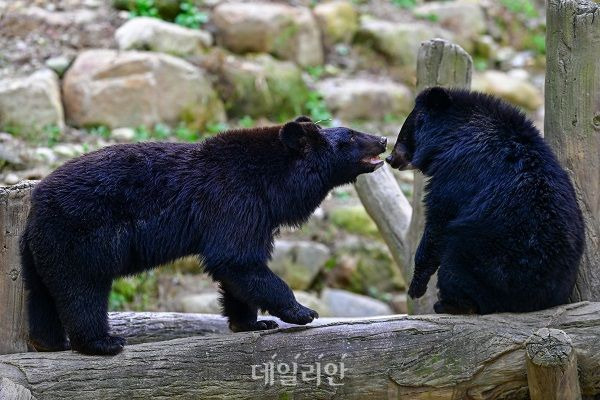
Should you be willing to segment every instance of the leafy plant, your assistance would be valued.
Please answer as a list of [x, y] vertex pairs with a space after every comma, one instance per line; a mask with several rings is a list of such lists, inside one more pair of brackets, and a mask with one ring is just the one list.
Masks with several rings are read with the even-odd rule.
[[438, 22], [439, 20], [439, 15], [434, 13], [425, 13], [427, 14], [416, 13], [415, 16], [418, 19], [429, 20], [427, 21], [434, 22]]
[[311, 66], [307, 67], [306, 71], [313, 79], [317, 80], [321, 78], [325, 71], [324, 67], [320, 65], [316, 65], [318, 66]]
[[183, 1], [180, 5], [180, 13], [176, 17], [174, 22], [179, 25], [190, 28], [194, 29], [198, 29], [203, 25], [208, 22], [208, 14], [200, 10], [196, 5], [191, 2], [187, 1]]
[[416, 0], [392, 0], [392, 4], [393, 4], [401, 8], [407, 9], [411, 9], [415, 7], [416, 5]]
[[332, 115], [329, 110], [322, 96], [319, 92], [315, 91], [310, 91], [308, 95], [308, 99], [305, 104], [305, 108], [313, 121], [320, 121], [320, 124], [327, 126], [329, 125], [332, 118]]
[[156, 297], [157, 289], [157, 280], [153, 270], [133, 277], [120, 278], [114, 281], [112, 287], [109, 297], [109, 310], [116, 310], [132, 309], [137, 310], [147, 309], [152, 297]]
[[52, 124], [50, 125], [46, 125], [43, 129], [43, 133], [45, 138], [47, 142], [48, 147], [52, 147], [58, 143], [61, 136], [61, 129], [56, 125]]
[[251, 116], [245, 115], [245, 116], [241, 118], [238, 122], [238, 125], [243, 128], [251, 128], [254, 126], [255, 122], [253, 118]]
[[130, 12], [130, 16], [133, 17], [144, 16], [149, 17], [160, 18], [159, 12], [154, 0], [135, 0], [132, 5]]
[[154, 126], [153, 133], [153, 137], [159, 140], [163, 140], [166, 139], [172, 135], [172, 132], [170, 127], [164, 124], [158, 123]]
[[90, 134], [102, 137], [106, 139], [110, 137], [111, 133], [111, 129], [104, 125], [97, 125], [89, 128], [89, 132]]
[[221, 122], [216, 122], [214, 123], [207, 123], [205, 128], [207, 133], [213, 135], [217, 134], [228, 129], [229, 129], [229, 127], [227, 123]]
[[530, 18], [534, 18], [539, 15], [535, 6], [531, 0], [501, 0], [501, 3], [506, 9], [515, 14], [520, 14], [526, 17]]

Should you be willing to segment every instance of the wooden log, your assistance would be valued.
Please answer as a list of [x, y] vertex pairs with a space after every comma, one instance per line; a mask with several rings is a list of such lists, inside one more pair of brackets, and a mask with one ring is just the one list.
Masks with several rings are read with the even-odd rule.
[[25, 298], [21, 269], [19, 247], [19, 238], [24, 228], [30, 204], [29, 199], [33, 185], [32, 181], [8, 187], [0, 187], [0, 354], [13, 353], [26, 351], [27, 332], [24, 302]]
[[14, 383], [6, 378], [0, 378], [0, 399], [5, 400], [35, 400], [30, 391], [24, 387], [20, 385]]
[[[417, 90], [422, 91], [428, 87], [435, 86], [469, 88], [471, 84], [472, 70], [472, 59], [460, 46], [441, 39], [434, 39], [422, 43], [419, 51], [417, 65]], [[407, 259], [409, 263], [407, 283], [411, 281], [414, 271], [414, 257], [424, 229], [425, 220], [423, 200], [425, 181], [422, 173], [415, 171], [412, 205], [413, 212], [407, 239], [408, 249]], [[430, 278], [427, 290], [424, 296], [418, 299], [408, 299], [408, 309], [411, 314], [427, 314], [433, 312], [433, 305], [437, 299], [437, 273]]]
[[570, 337], [563, 331], [555, 329], [541, 328], [526, 340], [527, 379], [531, 400], [581, 400], [581, 394], [578, 377], [577, 366], [577, 358]]
[[[355, 399], [527, 399], [529, 395], [526, 370], [526, 341], [540, 326], [563, 330], [571, 338], [578, 355], [582, 394], [590, 397], [600, 393], [600, 303], [583, 302], [529, 314], [502, 314], [479, 316], [428, 315], [422, 316], [393, 316], [348, 322], [321, 321], [325, 325], [297, 327], [279, 330], [186, 338], [127, 346], [122, 354], [112, 357], [92, 357], [71, 352], [10, 354], [0, 356], [0, 375], [30, 390], [37, 399], [132, 399], [141, 398], [212, 399], [234, 398], [239, 399], [328, 399], [332, 398]], [[316, 380], [317, 367], [320, 367], [320, 385]]]
[[392, 255], [393, 259], [400, 268], [405, 279], [408, 273], [406, 269], [407, 263], [405, 259], [406, 249], [405, 239], [411, 218], [412, 209], [408, 200], [402, 192], [389, 166], [385, 165], [373, 173], [360, 175], [354, 184], [360, 199], [366, 210], [377, 226]]
[[600, 5], [587, 0], [548, 0], [547, 5], [547, 47], [545, 103], [545, 137], [553, 148], [561, 163], [571, 175], [586, 224], [586, 250], [581, 263], [572, 301], [588, 300], [593, 301], [600, 301], [600, 57]]

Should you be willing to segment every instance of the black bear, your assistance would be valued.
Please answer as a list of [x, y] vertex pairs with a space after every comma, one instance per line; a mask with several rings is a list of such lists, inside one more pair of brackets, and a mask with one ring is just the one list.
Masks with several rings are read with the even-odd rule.
[[227, 131], [201, 143], [147, 143], [115, 145], [84, 155], [61, 166], [37, 185], [32, 195], [32, 206], [21, 241], [21, 255], [28, 296], [30, 342], [36, 349], [54, 351], [70, 348], [86, 354], [115, 354], [122, 350], [126, 340], [108, 334], [107, 301], [113, 279], [148, 269], [187, 255], [199, 255], [208, 273], [221, 285], [223, 311], [233, 331], [265, 330], [278, 327], [275, 321], [257, 321], [257, 309], [264, 310], [288, 323], [306, 324], [318, 317], [316, 312], [299, 304], [288, 286], [267, 267], [273, 245], [273, 237], [281, 225], [298, 225], [305, 222], [333, 187], [351, 182], [360, 174], [371, 172], [383, 164], [378, 155], [386, 150], [386, 139], [341, 127], [323, 128], [303, 116], [282, 126]]
[[422, 297], [431, 276], [438, 270], [438, 300], [433, 309], [438, 313], [460, 313], [527, 312], [566, 303], [573, 289], [584, 244], [584, 225], [573, 187], [568, 176], [538, 131], [521, 111], [494, 97], [464, 90], [433, 87], [419, 94], [414, 108], [403, 125], [392, 153], [386, 160], [392, 167], [402, 169], [413, 167], [429, 176], [425, 198], [426, 220], [424, 232], [415, 256], [415, 270], [408, 294], [413, 298]]

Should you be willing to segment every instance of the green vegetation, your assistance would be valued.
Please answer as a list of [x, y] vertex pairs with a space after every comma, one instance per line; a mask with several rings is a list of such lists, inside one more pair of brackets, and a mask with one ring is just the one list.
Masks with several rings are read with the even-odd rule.
[[520, 14], [528, 18], [534, 18], [539, 16], [538, 12], [534, 4], [531, 0], [500, 0], [500, 2], [506, 9], [515, 14]]
[[377, 226], [367, 213], [363, 206], [346, 206], [345, 207], [341, 207], [331, 210], [330, 215], [331, 221], [335, 226], [348, 232], [374, 238], [380, 238], [380, 235]]
[[438, 15], [434, 13], [420, 14], [422, 13], [415, 13], [415, 17], [418, 19], [429, 20], [427, 21], [434, 22], [438, 22], [439, 20], [439, 15]]
[[307, 73], [314, 79], [317, 80], [321, 78], [325, 71], [324, 67], [320, 65], [316, 65], [318, 66], [310, 66], [306, 68]]
[[411, 9], [415, 7], [417, 2], [415, 1], [417, 0], [391, 0], [392, 4], [404, 9]]
[[48, 147], [52, 147], [58, 143], [60, 139], [61, 135], [61, 129], [56, 125], [48, 125], [44, 127], [42, 131]]
[[107, 126], [103, 125], [98, 125], [94, 126], [88, 127], [88, 130], [90, 134], [102, 137], [106, 139], [110, 138], [111, 130]]
[[319, 92], [315, 91], [310, 91], [308, 95], [308, 99], [305, 104], [306, 111], [313, 121], [320, 121], [319, 124], [327, 126], [331, 125], [332, 115], [328, 109], [322, 96]]
[[158, 288], [156, 276], [154, 271], [150, 271], [131, 277], [119, 278], [113, 282], [112, 289], [109, 296], [109, 309], [113, 311], [124, 310], [132, 310], [139, 311], [148, 309], [154, 298], [156, 300]]
[[245, 116], [241, 118], [238, 122], [239, 127], [244, 128], [251, 128], [255, 125], [255, 121], [254, 120], [251, 116], [245, 115]]
[[209, 18], [207, 13], [200, 10], [194, 2], [189, 0], [184, 0], [179, 3], [179, 12], [172, 18], [169, 17], [170, 10], [165, 7], [161, 7], [164, 9], [161, 13], [161, 8], [156, 0], [131, 0], [124, 6], [129, 9], [131, 17], [138, 17], [142, 16], [168, 20], [185, 27], [195, 29], [199, 28], [208, 22]]
[[185, 1], [180, 4], [180, 8], [181, 12], [177, 15], [174, 22], [179, 25], [190, 28], [194, 29], [198, 29], [203, 25], [208, 22], [209, 18], [207, 13], [200, 11], [198, 7], [194, 4], [187, 1]]

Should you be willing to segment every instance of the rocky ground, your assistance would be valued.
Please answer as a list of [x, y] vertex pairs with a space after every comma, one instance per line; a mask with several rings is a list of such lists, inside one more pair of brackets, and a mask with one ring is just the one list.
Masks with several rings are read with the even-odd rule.
[[[524, 109], [539, 125], [543, 115], [544, 16], [539, 4], [528, 0], [422, 2], [418, 0], [255, 1], [181, 0], [0, 0], [0, 184], [11, 185], [23, 179], [41, 179], [63, 162], [78, 155], [112, 143], [151, 140], [198, 141], [228, 127], [245, 127], [283, 121], [299, 114], [388, 135], [392, 141], [414, 101], [416, 56], [421, 42], [438, 36], [462, 45], [474, 58], [474, 88], [501, 96]], [[276, 244], [272, 268], [296, 289], [299, 297], [323, 315], [342, 316], [386, 314], [405, 311], [404, 283], [374, 225], [362, 207], [352, 187], [336, 189], [303, 229], [283, 232]], [[216, 288], [199, 273], [197, 260], [186, 259], [154, 272], [116, 282], [111, 298], [111, 307], [208, 312], [217, 312]], [[406, 172], [396, 175], [405, 193], [410, 196], [412, 175]]]

